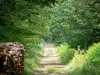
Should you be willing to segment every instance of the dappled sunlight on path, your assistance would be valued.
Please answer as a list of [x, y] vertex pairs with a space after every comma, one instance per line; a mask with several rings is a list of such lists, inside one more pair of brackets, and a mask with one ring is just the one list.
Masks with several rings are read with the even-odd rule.
[[43, 53], [43, 57], [41, 58], [39, 71], [34, 74], [35, 75], [68, 75], [65, 69], [66, 65], [61, 64], [61, 63], [58, 57], [57, 52], [57, 48], [51, 45], [52, 44], [49, 44], [45, 45]]

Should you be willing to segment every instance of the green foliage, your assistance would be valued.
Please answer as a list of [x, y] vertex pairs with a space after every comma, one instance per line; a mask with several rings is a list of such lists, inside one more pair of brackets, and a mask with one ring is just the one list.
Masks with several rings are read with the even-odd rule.
[[[72, 47], [77, 48], [77, 47], [79, 44], [81, 48], [87, 48], [92, 44], [96, 42], [96, 43], [100, 41], [100, 0], [55, 0], [0, 0], [0, 42], [14, 42], [16, 41], [22, 43], [25, 47], [26, 51], [25, 56], [25, 73], [26, 75], [30, 75], [30, 73], [32, 69], [36, 69], [38, 68], [37, 64], [41, 55], [43, 46], [43, 38], [46, 40], [53, 38], [53, 42], [55, 40], [57, 44], [66, 43], [66, 42], [69, 44], [62, 44], [58, 49], [58, 53], [62, 63], [67, 63], [73, 58], [72, 63], [73, 62], [76, 62], [80, 64], [82, 61], [82, 66], [83, 64], [84, 57], [85, 56], [76, 54], [74, 58], [73, 59], [74, 53], [75, 51]], [[84, 65], [84, 70], [87, 75], [99, 75], [100, 72], [97, 70], [100, 69], [100, 58], [99, 60], [100, 52], [100, 44], [94, 44], [93, 46], [89, 48], [89, 50], [86, 56], [86, 62]], [[42, 46], [40, 46], [40, 43], [42, 43]], [[82, 60], [78, 60], [81, 59], [82, 57]], [[71, 45], [71, 47], [70, 47], [69, 45]], [[75, 57], [79, 56], [78, 57], [78, 58]], [[49, 8], [52, 7], [54, 8]]]
[[92, 44], [95, 42], [99, 42], [100, 40], [100, 20], [99, 22], [100, 16], [100, 8], [99, 10], [100, 5], [100, 1], [98, 0], [87, 0], [89, 1], [85, 0], [62, 0], [64, 1], [59, 0], [59, 3], [55, 5], [55, 7], [51, 10], [52, 14], [51, 19], [52, 17], [51, 26], [51, 30], [53, 37], [57, 42], [58, 43], [66, 43], [66, 42], [72, 46], [72, 47], [77, 48], [78, 45], [82, 46], [80, 47], [82, 48], [86, 48], [86, 49]]
[[87, 59], [86, 57], [88, 63], [89, 61], [91, 64], [100, 65], [100, 43], [97, 43], [96, 45], [96, 43], [92, 46], [91, 46], [87, 52]]
[[82, 71], [82, 68], [85, 62], [85, 55], [80, 53], [79, 55], [78, 51], [76, 51], [74, 56], [70, 63], [66, 66], [67, 70], [69, 71], [70, 75], [84, 75]]
[[74, 55], [75, 51], [75, 49], [71, 48], [70, 47], [68, 44], [61, 44], [58, 48], [58, 54], [60, 58], [61, 62], [65, 64], [71, 61]]
[[90, 46], [87, 52], [88, 53], [82, 54], [78, 54], [78, 52], [76, 52], [74, 57], [70, 63], [68, 64], [67, 68], [71, 75], [99, 75], [100, 73], [100, 69], [99, 71], [100, 67], [100, 57], [99, 59], [100, 55], [100, 43], [95, 44], [97, 43], [93, 44], [93, 46]]
[[24, 71], [24, 75], [28, 75], [34, 72], [35, 69], [36, 71], [39, 67], [38, 62], [39, 64], [40, 59], [39, 58], [42, 54], [42, 50], [40, 49], [43, 49], [43, 43], [42, 43], [39, 45], [34, 46], [33, 44], [28, 44], [27, 51], [26, 49], [24, 64], [25, 62], [24, 67], [25, 65]]
[[83, 67], [82, 72], [86, 75], [99, 75], [100, 73], [100, 69], [99, 71], [100, 67], [100, 64], [99, 66], [89, 65], [84, 65], [84, 69]]
[[[25, 57], [24, 61], [25, 65], [25, 71], [24, 71], [26, 75], [30, 75], [30, 73], [31, 73], [33, 69], [37, 69], [38, 65], [37, 64], [38, 62], [36, 61], [39, 61], [39, 57], [41, 56], [42, 48], [44, 48], [39, 45], [44, 42], [42, 41], [44, 40], [42, 40], [45, 35], [48, 31], [47, 24], [48, 26], [48, 21], [45, 22], [46, 18], [47, 18], [46, 13], [46, 12], [45, 8], [42, 7], [42, 3], [36, 3], [35, 0], [0, 0], [0, 42], [18, 42], [22, 43], [25, 47], [26, 51], [25, 52]], [[45, 5], [44, 3], [43, 7]]]
[[100, 73], [99, 68], [100, 70], [100, 43], [96, 43], [98, 44], [95, 44], [89, 48], [89, 49], [86, 56], [86, 61], [84, 65], [83, 70], [86, 74], [87, 75], [99, 75]]

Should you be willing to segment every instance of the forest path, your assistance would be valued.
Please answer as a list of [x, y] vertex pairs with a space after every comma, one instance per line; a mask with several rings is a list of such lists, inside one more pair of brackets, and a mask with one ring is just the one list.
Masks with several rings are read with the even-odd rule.
[[40, 61], [40, 66], [39, 70], [33, 75], [68, 75], [68, 74], [65, 69], [65, 67], [66, 65], [61, 64], [61, 63], [58, 57], [57, 52], [57, 48], [51, 45], [52, 44], [49, 44], [45, 45], [43, 52], [43, 56]]

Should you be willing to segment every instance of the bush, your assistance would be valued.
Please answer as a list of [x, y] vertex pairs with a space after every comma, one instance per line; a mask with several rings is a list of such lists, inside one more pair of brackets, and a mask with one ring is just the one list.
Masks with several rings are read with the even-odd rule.
[[75, 52], [75, 49], [71, 48], [70, 47], [68, 44], [61, 44], [58, 48], [58, 54], [62, 63], [65, 64], [69, 62], [73, 57]]
[[100, 43], [96, 44], [92, 45], [94, 46], [89, 47], [88, 52], [87, 50], [86, 61], [83, 68], [84, 73], [86, 73], [86, 75], [100, 75]]
[[38, 45], [35, 46], [33, 42], [33, 44], [31, 43], [27, 44], [27, 49], [25, 54], [24, 67], [24, 75], [29, 75], [35, 71], [33, 70], [37, 70], [39, 68], [39, 64], [38, 66], [40, 59], [40, 58], [42, 55], [42, 50], [44, 46], [45, 42], [44, 44], [44, 41]]
[[82, 50], [80, 54], [79, 55], [78, 51], [76, 51], [73, 58], [70, 63], [66, 66], [67, 69], [70, 74], [71, 75], [83, 75], [82, 70], [82, 66], [84, 65], [85, 59], [85, 53], [84, 55]]
[[86, 58], [88, 62], [95, 65], [96, 66], [100, 65], [100, 43], [96, 44], [95, 44], [89, 48], [87, 55], [87, 58]]

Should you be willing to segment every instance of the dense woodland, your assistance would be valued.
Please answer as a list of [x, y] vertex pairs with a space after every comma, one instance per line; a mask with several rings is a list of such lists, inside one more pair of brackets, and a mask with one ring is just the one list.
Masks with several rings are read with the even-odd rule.
[[[62, 63], [67, 64], [70, 62], [69, 64], [69, 68], [70, 67], [74, 66], [74, 68], [75, 69], [79, 69], [77, 70], [82, 73], [76, 75], [98, 75], [100, 74], [99, 68], [100, 69], [100, 22], [100, 0], [0, 0], [0, 42], [17, 42], [21, 43], [25, 46], [25, 50], [26, 49], [24, 62], [25, 66], [25, 75], [30, 75], [33, 69], [37, 69], [38, 67], [38, 63], [40, 55], [41, 56], [44, 45], [48, 40], [48, 39], [52, 39], [53, 40], [49, 42], [51, 42], [57, 46], [58, 46], [58, 54], [60, 54], [60, 56]], [[68, 57], [68, 51], [72, 56], [70, 57], [69, 55]], [[77, 61], [78, 64], [72, 64], [76, 61]], [[77, 57], [78, 57], [83, 60], [81, 60], [79, 61]], [[73, 69], [73, 71], [72, 75], [75, 75], [75, 74]], [[78, 65], [79, 64], [81, 64], [81, 66], [76, 66], [74, 65]], [[79, 54], [77, 51], [77, 50], [81, 52]], [[62, 53], [66, 53], [64, 57], [63, 56], [64, 54]], [[85, 61], [84, 62], [80, 63], [81, 61]]]

